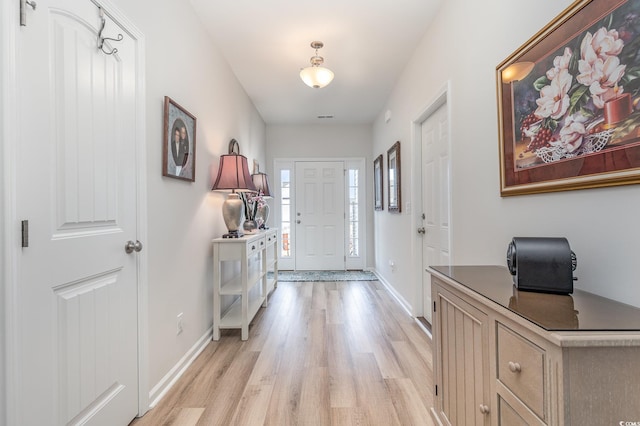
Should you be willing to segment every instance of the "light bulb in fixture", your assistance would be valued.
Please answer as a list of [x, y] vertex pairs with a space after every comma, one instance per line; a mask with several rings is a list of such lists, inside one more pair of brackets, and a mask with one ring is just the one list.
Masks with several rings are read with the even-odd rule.
[[321, 66], [324, 61], [323, 57], [318, 55], [318, 49], [323, 48], [323, 43], [319, 41], [315, 41], [311, 43], [311, 47], [315, 49], [316, 53], [310, 60], [311, 66], [305, 68], [300, 71], [300, 76], [304, 83], [313, 88], [321, 88], [327, 86], [334, 79], [334, 73], [327, 68]]
[[506, 68], [501, 72], [502, 82], [505, 83], [510, 83], [515, 81], [519, 81], [525, 78], [531, 71], [536, 64], [532, 62], [526, 62], [517, 62], [512, 64]]

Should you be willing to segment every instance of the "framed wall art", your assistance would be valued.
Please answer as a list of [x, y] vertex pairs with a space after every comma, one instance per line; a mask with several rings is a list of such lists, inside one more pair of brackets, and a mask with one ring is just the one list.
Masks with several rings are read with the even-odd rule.
[[163, 176], [194, 182], [195, 178], [196, 142], [196, 117], [191, 114], [166, 95], [164, 101], [163, 150], [163, 161], [162, 166]]
[[640, 0], [578, 0], [497, 67], [498, 114], [502, 196], [640, 183]]
[[387, 159], [388, 201], [388, 211], [394, 213], [401, 213], [401, 178], [400, 143], [398, 140], [387, 152]]
[[379, 155], [374, 161], [374, 168], [373, 166], [374, 174], [374, 208], [376, 211], [380, 211], [384, 209], [383, 200], [383, 156]]

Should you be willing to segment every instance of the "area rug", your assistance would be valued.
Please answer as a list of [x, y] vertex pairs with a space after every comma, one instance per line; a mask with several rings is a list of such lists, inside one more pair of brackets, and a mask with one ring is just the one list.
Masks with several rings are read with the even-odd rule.
[[375, 274], [369, 271], [278, 271], [278, 281], [287, 282], [302, 282], [325, 281], [374, 281], [378, 279]]

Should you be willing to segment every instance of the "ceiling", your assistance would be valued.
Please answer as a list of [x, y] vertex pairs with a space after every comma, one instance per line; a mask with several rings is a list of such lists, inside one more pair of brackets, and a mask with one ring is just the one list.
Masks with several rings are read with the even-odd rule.
[[[306, 124], [317, 123], [356, 124], [371, 123], [381, 111], [396, 81], [424, 34], [442, 0], [325, 0], [319, 3], [306, 0], [191, 0], [193, 7], [251, 99], [267, 124]], [[309, 45], [314, 40], [322, 41], [325, 46], [318, 53], [325, 58], [324, 66], [336, 73], [333, 82], [325, 88], [315, 89], [306, 86], [299, 77], [300, 69], [309, 66], [310, 57], [316, 52]], [[334, 117], [319, 119], [319, 115]]]

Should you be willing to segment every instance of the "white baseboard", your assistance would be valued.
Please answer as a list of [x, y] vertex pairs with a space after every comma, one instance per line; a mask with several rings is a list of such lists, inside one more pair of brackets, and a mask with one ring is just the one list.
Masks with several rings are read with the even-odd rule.
[[427, 334], [430, 339], [433, 339], [432, 333], [421, 321], [416, 318], [415, 321], [418, 326]]
[[206, 332], [178, 362], [151, 390], [149, 393], [149, 400], [151, 401], [148, 408], [153, 408], [165, 395], [186, 370], [211, 341], [212, 337], [212, 328], [209, 328]]
[[389, 283], [380, 276], [376, 270], [372, 269], [371, 271], [376, 275], [379, 281], [383, 284], [385, 288], [396, 300], [400, 305], [408, 314], [409, 316], [413, 317], [417, 325], [432, 339], [432, 335], [431, 331], [424, 326], [421, 321], [416, 318], [412, 313], [412, 308], [410, 304], [398, 293], [395, 290]]
[[408, 314], [409, 316], [414, 317], [412, 310], [412, 305], [405, 300], [395, 289], [392, 285], [385, 280], [378, 272], [375, 268], [372, 272], [376, 275], [378, 279], [392, 296], [394, 297], [401, 306]]

